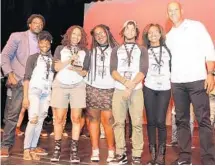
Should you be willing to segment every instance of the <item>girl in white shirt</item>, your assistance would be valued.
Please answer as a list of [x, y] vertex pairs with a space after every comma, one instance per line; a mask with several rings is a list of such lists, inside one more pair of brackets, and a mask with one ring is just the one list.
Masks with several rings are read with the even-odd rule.
[[63, 129], [63, 125], [68, 108], [69, 103], [71, 108], [72, 132], [71, 148], [70, 157], [70, 161], [73, 163], [79, 163], [80, 159], [78, 155], [78, 142], [80, 134], [81, 126], [80, 120], [82, 113], [82, 108], [86, 108], [86, 85], [83, 77], [86, 75], [89, 68], [90, 60], [89, 54], [86, 48], [87, 43], [86, 38], [86, 34], [82, 27], [78, 26], [71, 26], [67, 31], [62, 41], [62, 45], [58, 46], [55, 51], [54, 58], [55, 61], [54, 68], [57, 73], [53, 82], [52, 89], [51, 105], [55, 114], [54, 132], [55, 138], [55, 146], [53, 155], [50, 161], [59, 161], [60, 157], [61, 149], [61, 142]]
[[[144, 98], [144, 102], [146, 110], [147, 122], [148, 137], [149, 143], [149, 148], [151, 155], [151, 161], [148, 162], [148, 164], [159, 164], [164, 165], [165, 163], [166, 140], [167, 134], [165, 120], [166, 122], [166, 115], [168, 107], [171, 94], [170, 77], [171, 63], [170, 65], [171, 59], [171, 55], [168, 49], [165, 44], [165, 37], [163, 29], [160, 25], [156, 24], [150, 24], [145, 27], [143, 37], [144, 43], [148, 49], [149, 61], [149, 67], [148, 72], [146, 76], [143, 90]], [[156, 136], [156, 127], [158, 130], [158, 153], [157, 155]]]
[[115, 148], [114, 143], [114, 135], [112, 127], [113, 122], [112, 109], [112, 98], [114, 90], [114, 81], [110, 73], [110, 60], [112, 49], [113, 47], [117, 46], [117, 43], [113, 37], [111, 33], [109, 28], [105, 25], [101, 24], [102, 25], [98, 25], [91, 30], [92, 39], [91, 54], [91, 62], [89, 75], [86, 78], [87, 85], [86, 89], [87, 99], [87, 113], [89, 121], [89, 129], [92, 147], [91, 161], [98, 162], [99, 160], [99, 134], [100, 128], [99, 126], [101, 122], [104, 127], [105, 133], [107, 141], [108, 149], [109, 149], [108, 154], [107, 162], [111, 161], [114, 157]]

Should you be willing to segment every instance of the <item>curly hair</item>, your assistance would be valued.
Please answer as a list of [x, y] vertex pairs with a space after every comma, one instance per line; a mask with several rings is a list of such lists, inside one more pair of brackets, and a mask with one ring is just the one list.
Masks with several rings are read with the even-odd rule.
[[77, 28], [80, 29], [81, 33], [81, 39], [79, 43], [78, 42], [78, 47], [82, 49], [85, 48], [86, 48], [87, 44], [88, 44], [87, 41], [87, 35], [83, 28], [82, 27], [77, 25], [72, 25], [74, 26], [69, 27], [66, 32], [63, 36], [62, 42], [61, 40], [62, 45], [69, 47], [71, 46], [71, 41], [70, 37], [71, 39], [71, 35], [73, 31], [73, 30]]
[[150, 28], [154, 26], [158, 28], [159, 32], [161, 35], [160, 39], [159, 42], [160, 40], [160, 45], [165, 45], [165, 41], [166, 39], [164, 30], [162, 26], [158, 24], [154, 24], [152, 23], [150, 24], [149, 24], [144, 28], [143, 33], [143, 37], [142, 35], [143, 40], [143, 44], [148, 48], [151, 46], [150, 42], [148, 38], [148, 32]]
[[135, 40], [137, 40], [139, 36], [140, 32], [138, 28], [133, 21], [129, 21], [125, 27], [123, 27], [119, 34], [120, 34], [120, 36], [124, 38], [124, 34], [125, 28], [129, 25], [133, 25], [136, 29], [136, 35]]
[[33, 20], [33, 19], [37, 18], [41, 19], [43, 23], [43, 27], [45, 27], [45, 18], [40, 14], [32, 14], [27, 20], [27, 26], [29, 29], [29, 24], [31, 24]]

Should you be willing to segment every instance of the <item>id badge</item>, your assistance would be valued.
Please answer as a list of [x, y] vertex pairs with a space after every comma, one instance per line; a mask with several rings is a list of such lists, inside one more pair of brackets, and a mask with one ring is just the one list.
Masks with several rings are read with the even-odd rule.
[[158, 86], [162, 86], [162, 76], [157, 76], [156, 80], [157, 79], [156, 81]]
[[131, 80], [132, 76], [132, 72], [128, 71], [125, 71], [124, 74], [124, 78], [128, 79], [126, 80]]

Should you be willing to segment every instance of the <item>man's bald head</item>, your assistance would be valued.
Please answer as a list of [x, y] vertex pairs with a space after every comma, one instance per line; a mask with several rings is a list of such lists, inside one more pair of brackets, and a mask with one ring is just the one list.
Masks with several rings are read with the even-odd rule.
[[170, 8], [174, 6], [175, 8], [176, 6], [180, 9], [182, 9], [182, 7], [180, 3], [176, 1], [172, 1], [174, 2], [169, 2], [167, 6], [167, 10], [170, 6]]
[[167, 8], [167, 13], [169, 18], [173, 23], [176, 27], [183, 21], [183, 16], [182, 18], [183, 12], [182, 7], [180, 3], [176, 1], [168, 3]]

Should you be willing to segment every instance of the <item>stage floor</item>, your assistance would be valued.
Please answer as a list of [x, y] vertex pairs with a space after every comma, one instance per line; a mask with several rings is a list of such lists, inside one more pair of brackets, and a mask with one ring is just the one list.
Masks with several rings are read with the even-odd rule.
[[[70, 141], [70, 137], [63, 138], [62, 147], [62, 153], [60, 162], [55, 162], [57, 163], [50, 162], [50, 159], [53, 151], [54, 145], [54, 137], [52, 136], [47, 137], [49, 138], [41, 138], [40, 141], [40, 147], [44, 148], [50, 153], [46, 156], [42, 156], [41, 160], [39, 161], [25, 161], [22, 159], [23, 155], [23, 142], [24, 136], [20, 136], [22, 137], [16, 137], [16, 140], [15, 145], [12, 150], [12, 153], [9, 158], [1, 158], [1, 164], [4, 165], [44, 165], [57, 164], [70, 165], [69, 157], [70, 147], [69, 145]], [[81, 160], [81, 165], [92, 165], [90, 164], [97, 165], [104, 165], [106, 164], [107, 150], [106, 140], [104, 139], [100, 139], [100, 162], [98, 163], [93, 163], [90, 161], [91, 149], [90, 139], [88, 138], [82, 137], [80, 138], [79, 149], [79, 153]], [[197, 127], [196, 129], [195, 127], [193, 139], [193, 144], [195, 148], [192, 149], [192, 164], [201, 164], [200, 161], [199, 143]], [[144, 151], [142, 155], [142, 163], [145, 165], [150, 158], [150, 156], [148, 148], [148, 141], [146, 133], [146, 127], [145, 125], [143, 129], [144, 131]], [[178, 148], [174, 147], [167, 147], [166, 156], [166, 164], [171, 164], [177, 157]], [[131, 142], [127, 135], [126, 141], [128, 149], [127, 154], [128, 155], [129, 163], [127, 164], [130, 164], [131, 158]], [[168, 134], [168, 138], [167, 142], [169, 143], [170, 142], [171, 134], [171, 127], [167, 127]], [[67, 127], [67, 131], [70, 131], [70, 128], [68, 124]], [[47, 129], [50, 133], [52, 129], [49, 127]]]

